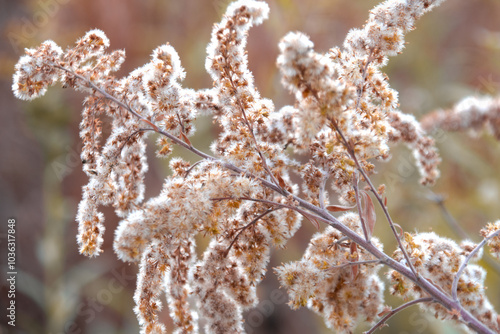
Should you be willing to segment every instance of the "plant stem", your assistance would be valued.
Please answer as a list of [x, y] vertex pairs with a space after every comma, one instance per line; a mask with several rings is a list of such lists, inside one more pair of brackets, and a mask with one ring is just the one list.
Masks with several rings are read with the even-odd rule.
[[399, 247], [409, 267], [418, 281], [419, 277], [418, 274], [412, 263], [410, 258], [398, 235], [393, 221], [388, 211], [386, 206], [378, 193], [376, 189], [359, 162], [354, 151], [354, 149], [349, 143], [335, 120], [331, 120], [334, 127], [340, 136], [348, 152], [354, 161], [358, 169], [369, 186], [372, 192], [376, 198], [380, 205], [384, 213], [392, 231], [397, 241]]
[[470, 252], [464, 261], [461, 265], [454, 278], [452, 285], [452, 298], [456, 301], [458, 302], [458, 298], [457, 293], [459, 279], [461, 275], [465, 269], [467, 267], [468, 263], [477, 252], [491, 239], [499, 235], [500, 235], [500, 230], [497, 230], [486, 237]]
[[362, 334], [371, 334], [375, 332], [378, 329], [384, 326], [387, 320], [389, 319], [397, 313], [406, 308], [413, 305], [420, 303], [428, 302], [432, 302], [433, 298], [429, 297], [425, 297], [425, 298], [416, 299], [406, 303], [400, 306], [393, 310], [392, 310], [387, 314], [376, 324], [368, 331], [367, 331]]

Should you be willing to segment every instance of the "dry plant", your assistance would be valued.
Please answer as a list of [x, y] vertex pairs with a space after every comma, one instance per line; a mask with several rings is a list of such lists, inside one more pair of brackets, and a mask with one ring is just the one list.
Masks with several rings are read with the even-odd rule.
[[[370, 179], [375, 170], [373, 161], [390, 159], [390, 145], [403, 142], [411, 148], [424, 185], [432, 185], [438, 176], [439, 156], [432, 140], [425, 131], [438, 127], [448, 130], [476, 129], [487, 125], [499, 139], [500, 116], [498, 99], [467, 99], [451, 111], [432, 114], [421, 123], [398, 109], [398, 95], [380, 69], [404, 48], [404, 34], [413, 28], [417, 19], [443, 1], [437, 0], [386, 0], [371, 11], [364, 28], [350, 30], [342, 47], [334, 47], [326, 53], [317, 53], [307, 35], [296, 32], [287, 34], [279, 44], [280, 54], [277, 61], [283, 84], [295, 97], [295, 105], [276, 109], [271, 100], [261, 97], [254, 86], [245, 51], [248, 29], [266, 19], [270, 8], [263, 1], [239, 0], [229, 6], [221, 22], [215, 25], [207, 51], [206, 68], [213, 80], [213, 88], [197, 91], [180, 86], [185, 74], [175, 49], [166, 43], [153, 51], [151, 62], [120, 79], [113, 75], [125, 59], [124, 51], [105, 52], [110, 42], [101, 30], [92, 30], [65, 52], [51, 40], [27, 51], [15, 67], [13, 91], [18, 98], [30, 100], [40, 96], [56, 81], [86, 94], [80, 127], [83, 169], [89, 178], [77, 212], [79, 252], [90, 257], [100, 255], [105, 225], [98, 207], [111, 205], [122, 220], [115, 233], [114, 249], [120, 260], [137, 263], [139, 269], [134, 308], [143, 333], [163, 333], [168, 330], [158, 319], [164, 293], [177, 333], [197, 333], [200, 317], [207, 333], [243, 333], [243, 312], [257, 305], [256, 287], [266, 273], [272, 247], [282, 247], [297, 232], [303, 219], [321, 230], [312, 238], [301, 260], [273, 268], [282, 286], [288, 291], [291, 308], [306, 306], [323, 317], [327, 326], [339, 333], [351, 333], [362, 320], [372, 323], [371, 334], [401, 309], [417, 304], [438, 318], [481, 333], [500, 333], [500, 319], [485, 296], [485, 270], [475, 264], [486, 242], [495, 256], [500, 255], [500, 220], [482, 229], [483, 241], [476, 245], [467, 240], [460, 244], [432, 233], [408, 233], [390, 218], [383, 185], [375, 186]], [[175, 144], [201, 157], [196, 163], [170, 157], [171, 176], [167, 177], [159, 196], [144, 200], [144, 176], [148, 169], [145, 153], [147, 136], [159, 133], [157, 157], [168, 158]], [[195, 134], [194, 121], [198, 114], [210, 115], [221, 131], [207, 154], [194, 147], [189, 138]], [[384, 252], [382, 243], [373, 235], [376, 219], [374, 202], [381, 207], [398, 247], [392, 254]], [[384, 304], [384, 282], [379, 271], [385, 266], [390, 292], [403, 298], [406, 303], [394, 309]], [[196, 257], [196, 242], [198, 234], [212, 239], [201, 258]], [[107, 140], [102, 139], [102, 122], [110, 122], [112, 130]]]

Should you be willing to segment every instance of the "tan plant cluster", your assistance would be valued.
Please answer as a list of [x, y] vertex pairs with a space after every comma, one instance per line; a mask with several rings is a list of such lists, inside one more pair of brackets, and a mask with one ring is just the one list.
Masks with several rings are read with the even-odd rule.
[[[89, 178], [78, 209], [79, 230], [77, 240], [82, 255], [99, 256], [105, 228], [100, 206], [113, 206], [121, 221], [115, 233], [114, 249], [120, 259], [139, 264], [135, 311], [143, 333], [164, 333], [168, 330], [158, 319], [164, 294], [177, 333], [198, 333], [198, 320], [202, 318], [206, 333], [244, 333], [243, 312], [257, 305], [256, 287], [267, 271], [272, 247], [283, 247], [299, 228], [303, 218], [319, 228], [321, 222], [330, 226], [314, 235], [302, 259], [274, 269], [283, 287], [288, 290], [291, 307], [306, 306], [324, 317], [325, 323], [337, 332], [352, 333], [360, 321], [374, 322], [373, 332], [396, 312], [384, 305], [384, 284], [378, 273], [384, 265], [389, 267], [392, 292], [434, 311], [438, 317], [451, 319], [483, 334], [499, 330], [498, 319], [484, 293], [484, 271], [476, 265], [466, 266], [471, 259], [478, 260], [480, 247], [470, 244], [460, 245], [427, 232], [413, 235], [397, 232], [403, 229], [392, 221], [382, 196], [384, 186], [375, 189], [369, 178], [375, 168], [373, 161], [390, 159], [390, 144], [404, 142], [412, 149], [424, 185], [432, 185], [439, 176], [437, 166], [440, 160], [432, 139], [424, 132], [434, 126], [454, 130], [488, 123], [498, 131], [498, 102], [469, 102], [452, 113], [434, 115], [423, 126], [412, 116], [399, 111], [398, 97], [381, 68], [404, 47], [404, 34], [414, 28], [416, 19], [443, 1], [435, 0], [387, 0], [372, 10], [364, 28], [350, 30], [343, 45], [320, 54], [305, 33], [291, 32], [280, 41], [278, 63], [283, 85], [295, 96], [295, 105], [276, 108], [271, 100], [261, 97], [253, 83], [245, 51], [248, 29], [266, 19], [270, 10], [264, 1], [240, 0], [230, 4], [222, 21], [214, 26], [205, 65], [213, 80], [213, 87], [196, 91], [180, 85], [185, 75], [178, 54], [168, 43], [153, 50], [150, 62], [121, 79], [113, 76], [125, 59], [124, 51], [107, 52], [109, 41], [101, 30], [92, 30], [65, 51], [50, 40], [30, 50], [17, 62], [13, 90], [18, 99], [35, 99], [56, 82], [86, 93], [80, 128], [83, 169]], [[158, 157], [169, 158], [172, 175], [166, 178], [159, 196], [144, 199], [144, 176], [148, 169], [145, 153], [148, 135], [158, 133]], [[372, 235], [377, 216], [370, 195], [358, 186], [364, 182], [383, 210], [399, 247], [391, 257], [383, 252], [382, 244]], [[207, 154], [194, 147], [189, 138], [195, 134], [194, 121], [199, 113], [211, 115], [221, 131]], [[172, 145], [178, 145], [201, 157], [195, 164], [172, 156]], [[482, 234], [498, 255], [498, 223], [488, 225]], [[200, 259], [196, 254], [198, 234], [212, 239]], [[103, 139], [102, 122], [111, 124], [111, 135]], [[331, 213], [349, 210], [338, 218]], [[307, 158], [301, 164], [295, 153]]]

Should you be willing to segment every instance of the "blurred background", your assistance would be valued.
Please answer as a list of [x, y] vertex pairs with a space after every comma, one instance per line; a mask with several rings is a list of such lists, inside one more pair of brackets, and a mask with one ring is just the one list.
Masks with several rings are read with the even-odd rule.
[[[102, 29], [111, 40], [111, 49], [126, 49], [127, 59], [118, 75], [122, 76], [149, 61], [150, 52], [159, 45], [168, 42], [178, 51], [187, 74], [185, 86], [195, 88], [211, 87], [211, 80], [204, 70], [205, 51], [213, 23], [219, 21], [229, 0], [152, 0], [144, 1], [122, 0], [33, 0], [16, 1], [0, 0], [0, 215], [0, 263], [2, 267], [0, 333], [139, 333], [138, 324], [132, 309], [137, 267], [119, 262], [112, 250], [113, 232], [118, 221], [112, 210], [106, 209], [105, 252], [97, 258], [89, 259], [78, 254], [75, 236], [77, 227], [74, 218], [86, 178], [81, 169], [78, 127], [83, 95], [56, 87], [50, 89], [44, 97], [29, 103], [15, 99], [11, 91], [13, 68], [25, 47], [33, 47], [50, 38], [65, 49], [92, 28]], [[496, 0], [449, 1], [417, 21], [416, 30], [407, 35], [407, 48], [384, 69], [393, 88], [399, 91], [401, 110], [419, 117], [438, 108], [448, 108], [467, 95], [498, 94], [500, 89], [500, 2]], [[275, 63], [280, 38], [289, 31], [298, 30], [308, 34], [319, 52], [341, 44], [349, 29], [362, 26], [368, 16], [368, 10], [380, 2], [372, 0], [270, 0], [270, 19], [250, 31], [248, 50], [251, 69], [262, 96], [273, 99], [277, 108], [293, 102], [290, 95], [282, 89]], [[477, 242], [479, 229], [487, 223], [500, 218], [500, 144], [487, 134], [472, 137], [464, 133], [435, 133], [443, 162], [441, 166], [442, 175], [433, 191], [444, 196], [447, 209], [471, 238]], [[433, 231], [459, 241], [457, 228], [450, 228], [438, 206], [429, 199], [430, 190], [417, 185], [419, 177], [410, 153], [405, 147], [396, 146], [390, 163], [379, 164], [374, 183], [386, 183], [389, 207], [395, 221], [408, 231]], [[259, 291], [263, 304], [246, 314], [247, 333], [329, 333], [320, 318], [308, 310], [292, 311], [286, 304], [286, 297], [270, 270]], [[380, 333], [461, 333], [456, 328], [427, 316], [414, 307], [395, 316]], [[6, 225], [9, 218], [16, 218], [16, 270], [16, 327], [7, 326], [4, 313], [7, 306], [6, 265]], [[285, 249], [273, 253], [272, 266], [300, 258], [314, 229], [305, 224]], [[147, 197], [156, 196], [167, 173], [166, 162], [154, 158], [154, 147], [150, 144], [149, 155], [150, 172], [147, 177]], [[499, 273], [482, 260], [488, 270], [487, 283], [490, 301], [500, 310]], [[210, 120], [201, 118], [198, 122], [197, 146], [205, 150], [214, 134]], [[396, 245], [380, 212], [376, 235], [382, 239], [389, 253]], [[395, 307], [401, 300], [387, 295], [387, 302]], [[169, 326], [168, 312], [162, 312], [162, 321]], [[186, 159], [195, 159], [179, 150]], [[367, 330], [367, 326], [360, 326], [357, 331]]]

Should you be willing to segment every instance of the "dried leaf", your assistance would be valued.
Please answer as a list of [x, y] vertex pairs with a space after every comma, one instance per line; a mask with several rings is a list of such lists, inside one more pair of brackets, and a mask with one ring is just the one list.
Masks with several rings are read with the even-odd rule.
[[190, 141], [187, 136], [186, 136], [184, 132], [181, 132], [179, 138], [181, 139], [190, 146], [192, 146], [191, 142]]
[[275, 175], [279, 183], [279, 186], [282, 188], [286, 188], [286, 184], [285, 182], [280, 175], [281, 174], [277, 174]]
[[404, 234], [404, 231], [400, 225], [396, 223], [392, 224], [398, 229], [399, 229], [399, 233], [400, 232], [398, 235], [399, 239], [402, 239]]
[[383, 316], [391, 312], [392, 312], [392, 307], [388, 306], [385, 306], [383, 310], [378, 314], [379, 317]]
[[352, 268], [352, 273], [353, 279], [354, 281], [357, 277], [359, 270], [359, 265], [357, 264], [355, 265], [353, 265]]
[[[357, 244], [353, 242], [351, 242], [350, 245], [350, 251], [351, 255], [356, 253], [357, 251]], [[356, 261], [360, 258], [359, 257], [357, 254], [355, 259]]]
[[374, 228], [376, 221], [376, 214], [374, 206], [372, 201], [371, 198], [367, 192], [362, 190], [360, 194], [362, 198], [362, 203], [361, 214], [366, 224], [368, 235], [370, 237], [372, 236]]
[[330, 205], [326, 207], [327, 210], [331, 212], [335, 212], [348, 211], [355, 208], [355, 206], [346, 206], [334, 205]]
[[309, 215], [304, 215], [316, 228], [318, 230], [320, 229], [320, 225], [318, 221], [317, 220], [313, 218], [308, 216]]
[[146, 119], [142, 118], [140, 120], [150, 125], [155, 131], [159, 131], [158, 127], [150, 121]]

